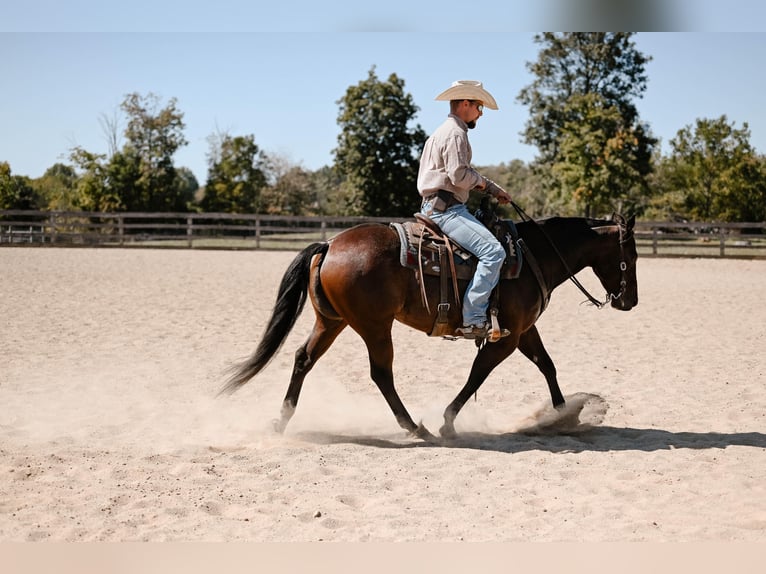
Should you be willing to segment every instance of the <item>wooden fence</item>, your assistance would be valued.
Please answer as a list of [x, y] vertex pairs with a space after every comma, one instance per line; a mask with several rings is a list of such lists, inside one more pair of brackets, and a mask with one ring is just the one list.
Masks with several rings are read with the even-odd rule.
[[[325, 240], [345, 229], [362, 222], [388, 222], [405, 220], [388, 218], [315, 216], [308, 217], [207, 213], [129, 213], [0, 211], [0, 246], [81, 246], [227, 249], [273, 249], [298, 250], [313, 241]], [[639, 253], [643, 256], [679, 257], [726, 257], [766, 259], [766, 222], [741, 223], [668, 222], [638, 221], [635, 232]]]

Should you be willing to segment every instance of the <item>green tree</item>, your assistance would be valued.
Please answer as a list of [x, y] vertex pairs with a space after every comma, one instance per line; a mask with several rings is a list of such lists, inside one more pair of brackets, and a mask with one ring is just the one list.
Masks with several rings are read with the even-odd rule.
[[[136, 92], [126, 95], [121, 107], [128, 117], [125, 133], [126, 143], [121, 153], [112, 156], [116, 163], [113, 167], [120, 178], [120, 192], [130, 193], [122, 200], [126, 210], [171, 211], [187, 211], [187, 198], [183, 191], [183, 186], [173, 162], [173, 156], [178, 149], [187, 144], [183, 131], [185, 127], [182, 112], [177, 109], [177, 100], [172, 97], [164, 107], [160, 107], [160, 97], [151, 93], [143, 97]], [[126, 187], [127, 181], [122, 177], [133, 172], [137, 167], [139, 176], [132, 186]]]
[[32, 185], [40, 199], [41, 207], [53, 210], [68, 211], [76, 208], [76, 196], [77, 174], [74, 166], [57, 163], [47, 169], [43, 176], [32, 181]]
[[310, 172], [293, 163], [285, 157], [277, 155], [271, 155], [266, 158], [266, 168], [267, 180], [271, 182], [262, 192], [262, 201], [264, 212], [269, 214], [302, 216], [315, 215], [319, 212], [315, 179]]
[[562, 127], [559, 141], [560, 145], [558, 157], [551, 165], [552, 173], [556, 179], [564, 197], [571, 197], [577, 209], [587, 214], [629, 210], [633, 212], [643, 211], [648, 197], [648, 181], [646, 176], [651, 172], [651, 149], [639, 144], [646, 140], [642, 125], [626, 125], [616, 107], [607, 105], [599, 94], [573, 96], [566, 104], [570, 119]]
[[687, 213], [691, 219], [734, 221], [763, 221], [766, 217], [766, 175], [763, 158], [756, 155], [749, 141], [750, 133], [747, 122], [739, 130], [723, 115], [716, 119], [697, 119], [694, 126], [684, 126], [670, 142], [671, 149], [666, 166], [666, 193], [682, 196]]
[[647, 190], [646, 179], [651, 172], [651, 153], [656, 140], [640, 121], [633, 99], [642, 95], [646, 88], [645, 64], [652, 59], [637, 51], [631, 39], [633, 33], [546, 33], [535, 36], [535, 42], [543, 46], [536, 62], [526, 64], [535, 79], [519, 93], [518, 100], [529, 107], [530, 113], [523, 135], [526, 143], [537, 146], [539, 153], [535, 163], [549, 166], [549, 193], [560, 194], [559, 205], [570, 203], [577, 209], [587, 213], [629, 205], [635, 208], [641, 206]]
[[670, 160], [661, 154], [658, 146], [653, 153], [653, 170], [648, 180], [651, 191], [647, 208], [643, 214], [646, 219], [657, 221], [682, 221], [689, 218], [685, 206], [684, 195], [682, 191], [674, 188], [671, 182], [672, 178]]
[[105, 155], [92, 153], [78, 146], [70, 150], [70, 159], [79, 171], [74, 192], [74, 206], [85, 211], [103, 212], [124, 211], [122, 200], [109, 185], [108, 178], [108, 168]]
[[341, 128], [337, 147], [334, 151], [336, 171], [343, 180], [340, 190], [341, 201], [345, 203], [347, 214], [379, 216], [409, 216], [419, 208], [420, 200], [416, 186], [420, 152], [427, 136], [420, 125], [409, 127], [419, 108], [414, 104], [412, 96], [404, 92], [404, 81], [392, 73], [386, 82], [378, 80], [373, 65], [366, 79], [348, 89], [339, 102], [338, 124]]
[[12, 174], [9, 162], [0, 162], [0, 209], [5, 210], [28, 210], [37, 208], [37, 197], [28, 177], [16, 175]]
[[342, 178], [334, 168], [330, 166], [325, 166], [311, 173], [312, 185], [316, 194], [317, 210], [317, 214], [322, 215], [344, 215], [348, 213], [346, 209], [346, 201], [341, 192], [342, 182]]
[[[544, 192], [544, 170], [541, 165], [530, 165], [516, 158], [509, 163], [503, 163], [493, 166], [481, 166], [477, 168], [479, 172], [499, 184], [511, 194], [515, 203], [522, 207], [525, 212], [532, 217], [537, 217], [562, 211], [558, 206], [551, 202], [552, 197]], [[498, 214], [504, 217], [518, 218], [518, 214], [509, 206], [498, 206], [497, 210]], [[481, 201], [481, 194], [472, 194], [469, 198], [469, 207], [472, 211], [475, 205]]]
[[263, 169], [265, 159], [256, 143], [253, 135], [241, 136], [232, 136], [222, 133], [209, 136], [208, 140], [210, 147], [208, 155], [208, 174], [204, 196], [200, 202], [201, 209], [208, 212], [247, 213], [263, 213], [262, 199], [261, 194], [266, 185], [266, 177]]
[[145, 97], [134, 93], [126, 96], [120, 108], [128, 117], [125, 135], [126, 142], [121, 150], [115, 149], [117, 138], [113, 135], [118, 121], [107, 124], [112, 132], [110, 136], [110, 156], [94, 153], [77, 146], [70, 151], [70, 159], [79, 170], [75, 196], [72, 203], [87, 211], [187, 211], [195, 192], [188, 188], [197, 183], [188, 170], [181, 172], [174, 167], [173, 156], [178, 149], [187, 143], [183, 134], [183, 113], [178, 110], [174, 97], [161, 109], [159, 97], [151, 93]]
[[195, 200], [195, 195], [200, 186], [198, 181], [192, 170], [187, 167], [179, 167], [176, 171], [176, 176], [177, 194], [180, 201], [184, 204], [186, 208], [191, 208]]

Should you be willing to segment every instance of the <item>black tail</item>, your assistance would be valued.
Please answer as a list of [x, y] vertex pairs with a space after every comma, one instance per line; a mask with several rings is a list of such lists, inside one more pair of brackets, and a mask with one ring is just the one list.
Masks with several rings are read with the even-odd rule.
[[230, 394], [237, 390], [263, 369], [277, 353], [293, 327], [305, 304], [310, 274], [310, 263], [314, 255], [326, 253], [329, 243], [315, 243], [308, 246], [296, 256], [283, 276], [279, 289], [276, 303], [262, 338], [255, 351], [249, 358], [231, 368], [232, 374], [218, 394]]

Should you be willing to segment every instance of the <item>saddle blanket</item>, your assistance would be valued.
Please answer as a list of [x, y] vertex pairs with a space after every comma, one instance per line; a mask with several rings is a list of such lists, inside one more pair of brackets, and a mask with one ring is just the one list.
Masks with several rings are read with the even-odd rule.
[[[475, 256], [466, 251], [443, 235], [437, 235], [424, 224], [417, 221], [408, 221], [403, 223], [394, 222], [389, 225], [396, 230], [400, 238], [400, 261], [403, 267], [421, 270], [425, 274], [429, 275], [440, 276], [442, 272], [439, 251], [439, 246], [443, 246], [445, 239], [450, 241], [451, 249], [455, 263], [454, 268], [457, 279], [464, 280], [469, 280], [473, 277], [478, 260]], [[518, 242], [518, 238], [513, 236], [513, 228], [509, 226], [506, 234], [499, 238], [506, 251], [506, 257], [501, 274], [502, 279], [514, 279], [518, 277], [522, 267], [522, 250]], [[451, 277], [450, 265], [444, 271]]]

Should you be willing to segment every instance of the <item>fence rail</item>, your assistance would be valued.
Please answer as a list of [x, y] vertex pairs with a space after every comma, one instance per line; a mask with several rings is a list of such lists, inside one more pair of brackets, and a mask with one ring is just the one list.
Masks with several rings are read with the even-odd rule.
[[[193, 213], [121, 213], [0, 210], [0, 246], [83, 246], [228, 249], [274, 249], [297, 250], [314, 241], [326, 240], [343, 230], [363, 222], [380, 222], [403, 221], [407, 218], [340, 217], [330, 216], [301, 217], [251, 214]], [[636, 223], [635, 235], [639, 253], [643, 256], [676, 257], [726, 257], [766, 259], [766, 222], [732, 223], [640, 221]]]

